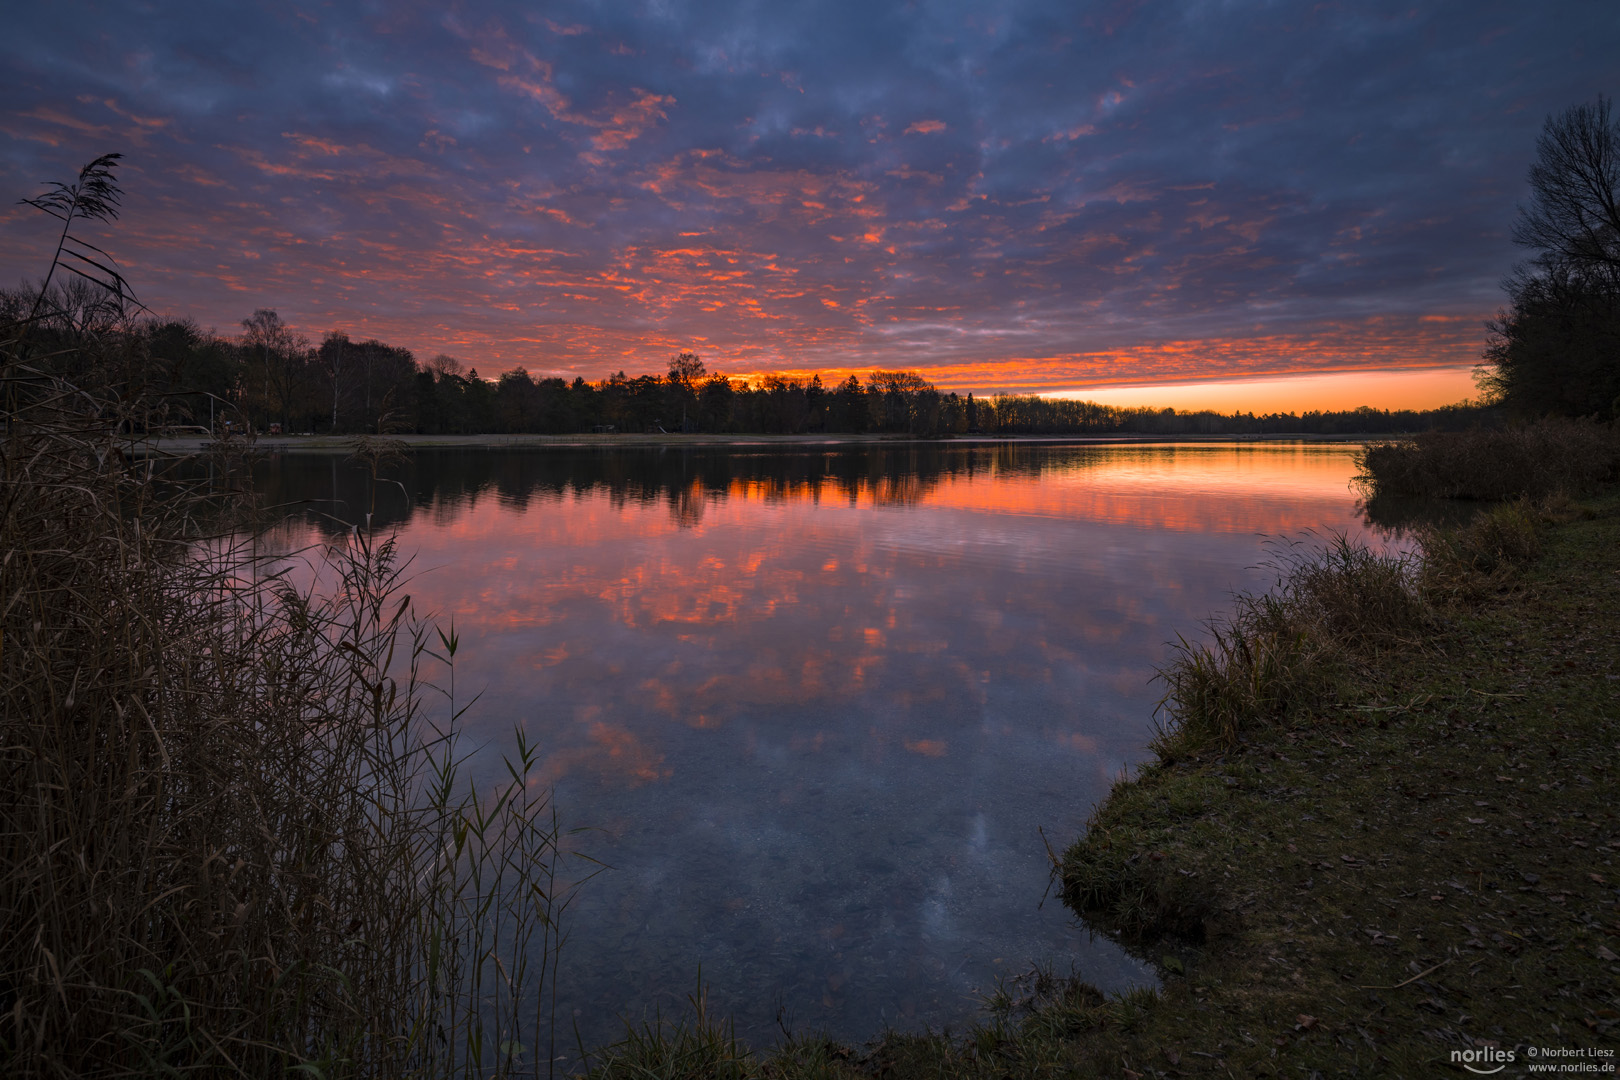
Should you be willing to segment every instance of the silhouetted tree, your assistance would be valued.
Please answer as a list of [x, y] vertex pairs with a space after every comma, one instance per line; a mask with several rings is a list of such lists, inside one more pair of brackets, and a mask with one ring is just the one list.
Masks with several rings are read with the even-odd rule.
[[700, 393], [702, 420], [705, 430], [713, 432], [733, 431], [735, 390], [730, 380], [722, 375], [716, 374], [711, 376], [703, 383]]
[[242, 347], [247, 368], [249, 394], [258, 393], [259, 414], [267, 424], [272, 417], [278, 417], [284, 431], [290, 430], [296, 399], [304, 388], [309, 349], [307, 341], [291, 332], [274, 309], [260, 308], [242, 322], [243, 331]]
[[696, 403], [696, 383], [706, 375], [705, 365], [697, 353], [690, 350], [684, 350], [670, 358], [668, 365], [668, 385], [670, 392], [671, 416], [680, 413], [680, 431], [690, 430], [688, 412]]
[[1493, 323], [1479, 380], [1482, 387], [1516, 413], [1615, 416], [1620, 410], [1620, 125], [1612, 118], [1610, 101], [1600, 95], [1595, 103], [1577, 105], [1545, 121], [1530, 174], [1531, 202], [1522, 208], [1513, 234], [1515, 242], [1536, 252], [1503, 283], [1511, 304]]
[[1537, 160], [1529, 172], [1532, 202], [1522, 209], [1513, 234], [1515, 242], [1538, 252], [1538, 261], [1562, 265], [1581, 275], [1603, 277], [1612, 288], [1620, 284], [1620, 125], [1611, 118], [1611, 102], [1600, 94], [1595, 103], [1575, 105], [1556, 117], [1548, 117], [1537, 143]]

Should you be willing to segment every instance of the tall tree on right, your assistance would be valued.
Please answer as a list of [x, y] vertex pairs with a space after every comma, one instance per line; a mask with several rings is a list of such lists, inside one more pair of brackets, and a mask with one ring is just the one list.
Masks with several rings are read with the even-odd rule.
[[1491, 333], [1480, 375], [1481, 387], [1519, 415], [1590, 415], [1610, 420], [1620, 413], [1620, 123], [1612, 117], [1610, 100], [1600, 95], [1595, 102], [1574, 106], [1546, 120], [1530, 173], [1531, 203], [1521, 206], [1513, 240], [1536, 253], [1503, 283], [1511, 303], [1490, 325]]

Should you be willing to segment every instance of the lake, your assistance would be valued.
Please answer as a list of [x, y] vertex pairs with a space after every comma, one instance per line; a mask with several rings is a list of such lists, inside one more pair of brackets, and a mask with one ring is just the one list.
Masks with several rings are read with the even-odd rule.
[[[1144, 759], [1159, 690], [1150, 680], [1178, 632], [1193, 637], [1236, 589], [1266, 587], [1267, 538], [1368, 532], [1350, 486], [1355, 446], [1321, 443], [942, 444], [750, 449], [421, 450], [377, 492], [377, 520], [413, 559], [412, 597], [461, 633], [457, 684], [483, 690], [467, 727], [491, 770], [517, 725], [542, 746], [565, 825], [590, 826], [575, 845], [613, 868], [586, 884], [571, 912], [559, 986], [588, 1046], [623, 1034], [619, 1017], [678, 1016], [702, 975], [712, 1009], [735, 1017], [740, 1036], [769, 1044], [786, 1024], [858, 1043], [886, 1027], [962, 1026], [997, 980], [1045, 961], [1111, 991], [1154, 981], [1152, 970], [1080, 924], [1047, 889], [1050, 863], [1041, 832], [1061, 854], [1116, 776]], [[286, 543], [310, 542], [367, 512], [366, 477], [339, 456], [291, 453], [266, 459], [259, 480], [273, 501], [318, 500], [283, 533]]]

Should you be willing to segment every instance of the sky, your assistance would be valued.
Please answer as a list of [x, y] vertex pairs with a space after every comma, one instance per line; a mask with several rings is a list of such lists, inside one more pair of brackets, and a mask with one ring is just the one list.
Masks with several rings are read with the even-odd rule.
[[726, 373], [910, 367], [950, 390], [1038, 392], [1265, 384], [1286, 376], [1353, 404], [1410, 405], [1419, 382], [1448, 401], [1463, 397], [1517, 251], [1508, 237], [1546, 115], [1615, 90], [1620, 12], [1611, 2], [1296, 3], [1012, 1], [998, 4], [846, 2], [351, 4], [65, 3], [16, 5], [0, 48], [0, 287], [41, 275], [54, 245], [53, 221], [16, 201], [110, 150], [123, 153], [124, 216], [84, 233], [112, 253], [149, 307], [231, 333], [263, 306], [315, 341], [332, 329], [463, 360], [486, 375], [520, 366], [539, 376], [658, 371], [684, 347]]

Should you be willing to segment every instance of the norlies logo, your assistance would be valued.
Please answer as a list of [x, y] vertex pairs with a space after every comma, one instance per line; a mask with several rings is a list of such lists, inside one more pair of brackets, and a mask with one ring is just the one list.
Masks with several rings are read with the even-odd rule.
[[[1513, 1051], [1488, 1048], [1451, 1051], [1451, 1061], [1476, 1074], [1488, 1075], [1500, 1072], [1516, 1059]], [[1475, 1067], [1480, 1066], [1495, 1066], [1493, 1067]]]

